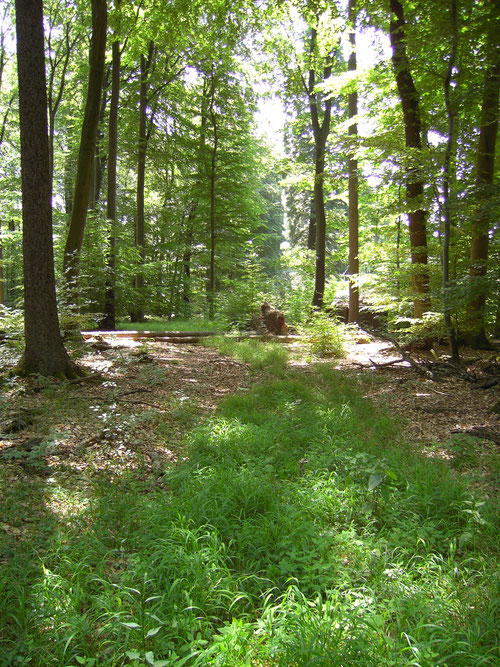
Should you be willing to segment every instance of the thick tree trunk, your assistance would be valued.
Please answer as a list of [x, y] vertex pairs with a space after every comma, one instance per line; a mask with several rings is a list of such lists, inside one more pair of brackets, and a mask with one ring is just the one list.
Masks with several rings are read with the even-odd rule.
[[[406, 146], [412, 152], [411, 161], [418, 160], [418, 155], [421, 149], [421, 122], [418, 93], [415, 87], [406, 50], [405, 23], [403, 8], [399, 0], [390, 0], [390, 6], [392, 14], [390, 24], [390, 38], [392, 49], [392, 61], [403, 112]], [[408, 210], [412, 269], [412, 285], [413, 291], [416, 296], [414, 300], [414, 316], [420, 319], [429, 308], [429, 284], [427, 266], [427, 252], [426, 213], [422, 204], [424, 185], [419, 174], [418, 168], [410, 167], [406, 175], [406, 190]]]
[[470, 268], [471, 296], [468, 306], [469, 325], [471, 329], [467, 342], [478, 347], [489, 346], [485, 329], [485, 309], [487, 290], [485, 283], [487, 272], [490, 221], [489, 204], [491, 197], [489, 190], [494, 180], [495, 153], [498, 127], [500, 80], [500, 43], [497, 33], [493, 33], [497, 26], [492, 26], [489, 36], [489, 44], [493, 58], [485, 73], [477, 158], [476, 184], [478, 191], [478, 209], [472, 223], [471, 264]]
[[120, 87], [121, 53], [119, 40], [114, 40], [112, 47], [112, 71], [111, 94], [109, 117], [108, 179], [107, 198], [107, 214], [109, 229], [108, 250], [106, 260], [106, 276], [104, 302], [104, 317], [101, 323], [102, 328], [113, 331], [116, 327], [115, 279], [116, 259], [115, 255], [116, 243], [116, 202], [117, 168], [118, 118]]
[[82, 129], [75, 190], [73, 201], [71, 219], [64, 254], [64, 267], [66, 283], [75, 294], [78, 280], [80, 252], [82, 245], [87, 213], [91, 194], [92, 182], [92, 173], [98, 126], [101, 94], [104, 73], [107, 21], [107, 11], [106, 0], [92, 0], [92, 40], [90, 52], [90, 64], [88, 85], [84, 119]]
[[[358, 163], [356, 158], [354, 141], [358, 133], [356, 122], [352, 122], [349, 127], [349, 136], [353, 142], [348, 163], [349, 216], [349, 272], [350, 276], [349, 287], [349, 300], [348, 323], [356, 323], [359, 319], [359, 289], [357, 283], [359, 271], [359, 217], [358, 194]], [[350, 35], [351, 51], [348, 62], [348, 71], [355, 72], [357, 68], [356, 53], [355, 25], [356, 21], [356, 0], [349, 0], [348, 15], [350, 26]], [[350, 120], [356, 118], [358, 111], [357, 106], [357, 89], [348, 94], [348, 115]]]
[[74, 374], [75, 368], [71, 362], [62, 341], [59, 328], [56, 300], [52, 237], [52, 217], [49, 148], [48, 133], [42, 0], [16, 0], [16, 20], [21, 148], [23, 227], [25, 329], [25, 349], [19, 367], [22, 372], [37, 373], [47, 376]]

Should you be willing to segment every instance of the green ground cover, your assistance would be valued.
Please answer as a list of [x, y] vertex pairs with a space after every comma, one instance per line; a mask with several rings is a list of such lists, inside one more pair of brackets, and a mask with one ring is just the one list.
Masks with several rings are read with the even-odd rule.
[[[498, 505], [477, 495], [441, 461], [422, 457], [401, 437], [401, 428], [364, 398], [357, 380], [325, 364], [294, 371], [265, 359], [276, 352], [264, 346], [255, 364], [279, 372], [246, 393], [225, 399], [217, 414], [192, 430], [182, 443], [183, 459], [154, 479], [138, 469], [112, 477], [101, 472], [72, 485], [57, 477], [23, 479], [9, 488], [2, 521], [13, 526], [28, 502], [39, 507], [39, 517], [28, 540], [4, 531], [0, 575], [0, 665], [98, 665], [367, 666], [474, 667], [499, 665], [499, 632]], [[48, 509], [56, 504], [65, 509], [58, 514]]]
[[151, 331], [222, 331], [221, 323], [197, 318], [190, 320], [180, 320], [176, 319], [168, 320], [152, 320], [141, 323], [121, 322], [117, 322], [116, 330]]

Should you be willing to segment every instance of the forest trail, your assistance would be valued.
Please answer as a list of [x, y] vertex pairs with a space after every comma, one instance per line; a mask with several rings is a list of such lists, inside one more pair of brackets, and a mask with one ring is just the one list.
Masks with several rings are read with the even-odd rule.
[[[89, 466], [111, 472], [141, 465], [151, 474], [182, 457], [182, 435], [213, 412], [225, 397], [248, 390], [251, 385], [266, 378], [266, 372], [251, 371], [248, 365], [202, 345], [139, 341], [128, 338], [105, 339], [98, 337], [92, 342], [86, 342], [81, 364], [96, 377], [97, 381], [79, 380], [61, 385], [55, 382], [40, 389], [35, 380], [27, 380], [23, 390], [13, 387], [9, 397], [9, 408], [0, 421], [0, 452], [29, 449], [33, 443], [48, 443], [45, 461], [47, 474], [61, 466], [76, 473]], [[499, 385], [487, 389], [479, 388], [486, 369], [499, 364], [494, 354], [464, 350], [464, 370], [461, 375], [450, 375], [437, 382], [419, 374], [405, 362], [385, 365], [402, 359], [389, 342], [375, 339], [349, 343], [346, 358], [322, 361], [358, 379], [364, 395], [400, 421], [407, 436], [427, 455], [453, 461], [472, 447], [474, 462], [480, 466], [500, 445]], [[291, 346], [291, 367], [300, 372], [311, 372], [312, 366], [294, 342]], [[485, 464], [483, 471], [488, 488], [499, 490], [495, 472]]]

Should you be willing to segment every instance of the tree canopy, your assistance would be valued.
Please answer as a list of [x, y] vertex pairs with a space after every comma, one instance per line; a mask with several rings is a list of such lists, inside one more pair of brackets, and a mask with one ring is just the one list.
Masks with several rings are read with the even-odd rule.
[[[240, 325], [249, 321], [262, 299], [275, 303], [296, 323], [315, 307], [333, 310], [350, 299], [350, 322], [359, 319], [359, 306], [382, 312], [390, 326], [485, 345], [500, 326], [497, 129], [500, 70], [499, 18], [496, 3], [454, 0], [444, 3], [366, 0], [345, 4], [320, 1], [267, 3], [250, 1], [94, 2], [44, 2], [45, 58], [49, 154], [48, 177], [52, 193], [53, 241], [59, 310], [63, 323], [78, 316], [115, 327], [116, 319], [204, 315]], [[0, 151], [1, 213], [0, 297], [5, 311], [18, 308], [25, 290], [18, 237], [21, 232], [19, 115], [13, 3], [3, 2], [0, 39]], [[266, 97], [282, 121], [282, 144], [263, 132], [261, 108]], [[65, 274], [78, 283], [75, 292], [63, 290]]]

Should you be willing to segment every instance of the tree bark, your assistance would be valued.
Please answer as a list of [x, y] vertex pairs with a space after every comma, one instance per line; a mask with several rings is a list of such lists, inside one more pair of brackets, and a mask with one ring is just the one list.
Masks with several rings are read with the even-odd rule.
[[[350, 276], [349, 287], [349, 300], [348, 323], [356, 323], [359, 319], [359, 289], [357, 283], [359, 271], [359, 217], [358, 194], [358, 163], [356, 157], [354, 142], [358, 133], [356, 122], [352, 122], [349, 127], [349, 135], [353, 144], [351, 144], [348, 166], [349, 214], [349, 272]], [[349, 0], [348, 13], [348, 19], [350, 26], [350, 37], [351, 51], [348, 62], [348, 71], [355, 72], [357, 68], [355, 27], [356, 19], [356, 0]], [[348, 94], [348, 115], [350, 120], [356, 118], [358, 112], [357, 97], [357, 89]]]
[[[115, 254], [116, 246], [116, 198], [117, 174], [118, 117], [120, 89], [121, 57], [120, 41], [116, 38], [112, 46], [112, 70], [111, 93], [108, 133], [109, 137], [108, 162], [107, 207], [107, 215], [109, 227], [108, 249], [106, 260], [106, 274], [104, 304], [104, 317], [101, 323], [102, 328], [109, 330], [115, 330], [116, 325], [115, 280], [116, 258]], [[121, 0], [117, 0], [117, 8]]]
[[488, 38], [488, 45], [493, 57], [485, 73], [477, 158], [476, 182], [478, 193], [478, 208], [472, 222], [472, 238], [470, 260], [470, 272], [471, 293], [467, 311], [471, 332], [466, 339], [469, 344], [479, 347], [488, 347], [488, 341], [485, 328], [485, 308], [487, 293], [485, 282], [487, 272], [490, 220], [488, 205], [491, 200], [490, 189], [494, 181], [495, 154], [498, 126], [500, 82], [500, 41], [495, 31], [497, 27], [492, 20]]
[[0, 219], [0, 306], [4, 304], [5, 302], [4, 278], [3, 261], [3, 250], [2, 227], [2, 223]]
[[[391, 17], [390, 26], [390, 38], [392, 49], [392, 60], [399, 95], [402, 107], [405, 131], [406, 148], [410, 151], [410, 162], [418, 161], [421, 146], [421, 119], [419, 103], [419, 96], [414, 83], [406, 50], [405, 23], [403, 8], [399, 0], [390, 0]], [[429, 283], [427, 267], [427, 243], [426, 222], [427, 214], [422, 205], [424, 184], [420, 176], [418, 167], [410, 166], [406, 174], [406, 195], [408, 210], [412, 269], [412, 287], [415, 295], [414, 304], [414, 316], [420, 319], [429, 308]]]
[[57, 311], [53, 254], [51, 190], [47, 111], [47, 100], [43, 24], [43, 0], [16, 0], [16, 20], [21, 151], [24, 282], [25, 326], [25, 349], [18, 368], [25, 373], [38, 373], [46, 376], [74, 374], [76, 369], [70, 360], [61, 338]]
[[218, 132], [216, 111], [214, 111], [215, 93], [215, 76], [212, 69], [212, 77], [210, 99], [209, 114], [212, 126], [213, 136], [210, 169], [210, 217], [209, 221], [210, 233], [210, 258], [207, 291], [207, 297], [209, 309], [209, 319], [213, 319], [215, 315], [215, 261], [216, 239], [215, 219], [216, 199], [216, 170], [218, 143]]
[[[150, 40], [147, 58], [141, 54], [140, 70], [139, 127], [136, 202], [135, 238], [135, 245], [139, 252], [139, 260], [142, 268], [145, 260], [145, 210], [144, 206], [145, 188], [146, 159], [148, 142], [147, 119], [149, 76], [154, 54], [154, 42]], [[131, 321], [144, 322], [144, 305], [143, 301], [144, 281], [144, 275], [140, 269], [135, 276], [134, 285], [138, 298], [135, 310], [131, 314]]]
[[450, 0], [450, 10], [452, 26], [452, 46], [444, 82], [444, 92], [445, 104], [448, 121], [448, 135], [445, 153], [443, 183], [444, 220], [443, 233], [443, 251], [442, 255], [443, 269], [444, 324], [448, 335], [451, 353], [453, 361], [459, 361], [459, 354], [457, 338], [451, 317], [451, 307], [449, 301], [450, 275], [450, 249], [452, 221], [450, 198], [450, 192], [452, 172], [452, 158], [455, 142], [455, 125], [456, 113], [451, 100], [451, 85], [458, 47], [458, 29], [457, 0]]
[[106, 0], [92, 0], [92, 41], [90, 51], [90, 65], [87, 94], [80, 146], [75, 191], [73, 201], [71, 219], [64, 254], [64, 268], [66, 284], [75, 296], [78, 279], [79, 269], [79, 262], [92, 186], [92, 173], [97, 134], [102, 86], [104, 74], [107, 22], [107, 11]]
[[[312, 27], [310, 38], [310, 48], [309, 52], [311, 60], [307, 84], [303, 78], [304, 86], [308, 96], [311, 121], [314, 140], [314, 151], [315, 167], [313, 197], [315, 215], [311, 217], [311, 223], [314, 219], [316, 230], [316, 245], [315, 288], [312, 302], [313, 308], [322, 309], [325, 284], [326, 235], [326, 220], [323, 185], [324, 181], [325, 157], [326, 144], [330, 129], [332, 99], [328, 98], [324, 104], [323, 117], [320, 123], [319, 108], [320, 103], [319, 94], [315, 91], [316, 81], [316, 74], [312, 60], [316, 46], [317, 33], [316, 29]], [[323, 80], [327, 79], [331, 74], [333, 56], [330, 54], [328, 64], [324, 67]], [[313, 233], [310, 229], [309, 239]]]

